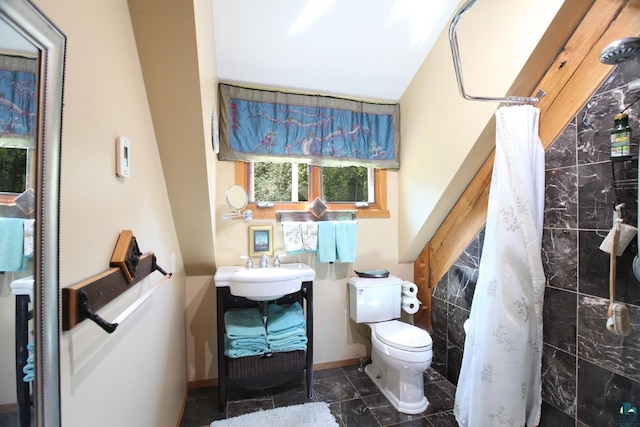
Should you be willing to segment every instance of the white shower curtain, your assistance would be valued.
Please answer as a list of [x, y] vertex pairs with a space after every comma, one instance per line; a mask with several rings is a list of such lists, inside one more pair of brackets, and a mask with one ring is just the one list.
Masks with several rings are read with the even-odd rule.
[[454, 413], [460, 426], [486, 427], [495, 426], [536, 426], [540, 418], [541, 391], [542, 311], [545, 283], [541, 254], [544, 194], [544, 152], [538, 136], [539, 110], [532, 106], [512, 106], [499, 108], [496, 114], [496, 144], [494, 165], [490, 191], [484, 244], [479, 269], [479, 275], [473, 299], [455, 401]]

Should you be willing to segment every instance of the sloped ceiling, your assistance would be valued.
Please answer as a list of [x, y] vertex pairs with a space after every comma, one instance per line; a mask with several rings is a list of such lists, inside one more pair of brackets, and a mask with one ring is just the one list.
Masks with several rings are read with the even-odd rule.
[[398, 101], [456, 8], [458, 0], [309, 0], [301, 1], [273, 0], [213, 0], [217, 66], [218, 76], [221, 81], [273, 88], [282, 88], [349, 97], [388, 101]]

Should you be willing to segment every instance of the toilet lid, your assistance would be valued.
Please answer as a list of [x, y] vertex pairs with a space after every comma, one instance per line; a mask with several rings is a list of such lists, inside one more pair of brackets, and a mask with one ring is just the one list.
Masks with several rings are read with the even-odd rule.
[[413, 325], [395, 320], [391, 321], [385, 322], [375, 324], [375, 333], [377, 338], [382, 342], [392, 347], [409, 351], [424, 351], [432, 348], [432, 340], [428, 332]]

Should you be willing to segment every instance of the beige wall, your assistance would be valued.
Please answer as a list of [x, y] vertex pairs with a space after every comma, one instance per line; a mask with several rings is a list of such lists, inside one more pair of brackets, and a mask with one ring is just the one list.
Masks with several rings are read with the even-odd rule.
[[[402, 142], [401, 165], [399, 180], [399, 227], [398, 231], [399, 249], [398, 258], [402, 261], [414, 261], [442, 222], [493, 147], [492, 138], [476, 146], [478, 138], [499, 105], [495, 103], [465, 101], [459, 94], [449, 44], [447, 28], [440, 36], [400, 101], [402, 120], [401, 126]], [[470, 95], [499, 97], [506, 94], [562, 4], [563, 0], [542, 1], [534, 0], [512, 1], [508, 0], [478, 1], [462, 18], [457, 28], [457, 34], [466, 90]], [[527, 92], [512, 95], [529, 96]]]
[[[170, 270], [172, 253], [177, 255], [177, 273], [110, 335], [88, 320], [61, 335], [61, 378], [62, 426], [169, 426], [174, 424], [185, 389], [185, 276], [165, 183], [127, 4], [125, 0], [98, 1], [68, 0], [38, 1], [40, 7], [67, 36], [61, 176], [61, 209], [60, 281], [63, 288], [106, 270], [120, 230], [133, 229], [141, 251], [155, 251], [160, 266]], [[108, 320], [113, 319], [145, 290], [158, 281], [162, 275], [156, 272], [98, 312]], [[115, 137], [122, 134], [131, 140], [131, 178], [125, 179], [115, 177]]]
[[215, 269], [212, 200], [215, 196], [214, 191], [215, 168], [211, 138], [211, 118], [217, 94], [212, 2], [207, 0], [180, 1], [166, 0], [128, 0], [148, 97], [175, 224], [187, 274], [192, 275], [213, 274]]

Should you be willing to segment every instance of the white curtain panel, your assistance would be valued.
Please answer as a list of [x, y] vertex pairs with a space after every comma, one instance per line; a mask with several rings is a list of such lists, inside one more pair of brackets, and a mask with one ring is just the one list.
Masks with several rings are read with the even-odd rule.
[[478, 280], [472, 303], [468, 332], [465, 340], [463, 360], [457, 388], [454, 412], [460, 426], [534, 426], [539, 423], [541, 400], [542, 310], [546, 282], [541, 259], [541, 247], [544, 206], [544, 151], [538, 135], [539, 110], [532, 106], [511, 106], [498, 109], [496, 113], [496, 146], [492, 180], [490, 189], [486, 229]]

